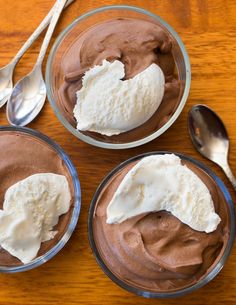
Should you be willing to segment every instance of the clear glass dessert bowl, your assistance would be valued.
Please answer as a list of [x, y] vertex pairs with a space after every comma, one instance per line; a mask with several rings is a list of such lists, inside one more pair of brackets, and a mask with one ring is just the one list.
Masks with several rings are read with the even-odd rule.
[[[107, 6], [96, 9], [85, 14], [73, 21], [57, 38], [52, 48], [48, 58], [46, 70], [46, 81], [48, 98], [55, 113], [62, 124], [74, 135], [81, 140], [95, 146], [111, 149], [122, 149], [134, 147], [144, 144], [156, 138], [166, 131], [175, 121], [180, 114], [187, 100], [190, 88], [191, 72], [189, 59], [185, 48], [180, 38], [173, 28], [166, 22], [158, 16], [141, 8], [123, 5]], [[68, 55], [78, 39], [82, 35], [89, 29], [103, 22], [116, 19], [135, 19], [147, 21], [154, 23], [167, 33], [172, 43], [171, 53], [174, 59], [175, 64], [174, 73], [177, 77], [179, 86], [175, 105], [167, 107], [168, 114], [161, 119], [157, 117], [159, 107], [151, 118], [147, 122], [128, 132], [128, 136], [126, 138], [126, 132], [117, 136], [103, 136], [94, 132], [84, 132], [76, 129], [76, 124], [73, 112], [69, 107], [64, 107], [64, 102], [59, 90], [63, 84], [64, 78], [64, 73], [61, 64], [66, 56], [73, 57]], [[151, 122], [149, 127], [149, 121]]]
[[21, 261], [2, 248], [0, 248], [0, 272], [5, 273], [12, 273], [26, 271], [41, 265], [53, 257], [65, 246], [72, 234], [76, 226], [79, 217], [81, 204], [81, 195], [80, 184], [76, 170], [69, 158], [59, 145], [46, 136], [37, 131], [28, 128], [8, 126], [0, 126], [0, 142], [2, 146], [2, 152], [0, 166], [1, 188], [1, 208], [2, 210], [5, 193], [7, 189], [17, 182], [34, 174], [41, 173], [53, 173], [66, 176], [70, 190], [71, 196], [71, 200], [69, 210], [64, 214], [60, 216], [57, 224], [53, 227], [53, 231], [57, 232], [55, 236], [50, 240], [41, 243], [41, 246], [36, 257], [28, 263], [23, 264]]
[[[195, 290], [209, 283], [221, 270], [229, 256], [233, 246], [235, 235], [235, 210], [230, 194], [223, 183], [209, 168], [197, 161], [187, 156], [177, 153], [173, 153], [204, 182], [212, 196], [216, 212], [221, 216], [221, 221], [216, 230], [210, 233], [199, 232], [182, 223], [169, 213], [165, 211], [144, 214], [127, 220], [120, 224], [106, 224], [106, 208], [118, 186], [123, 179], [125, 174], [142, 158], [152, 155], [172, 154], [162, 151], [142, 154], [127, 160], [116, 167], [106, 176], [97, 189], [91, 203], [88, 218], [88, 232], [90, 245], [97, 262], [108, 277], [118, 285], [128, 291], [144, 297], [157, 298], [168, 298], [182, 296]], [[157, 260], [155, 255], [161, 255]]]

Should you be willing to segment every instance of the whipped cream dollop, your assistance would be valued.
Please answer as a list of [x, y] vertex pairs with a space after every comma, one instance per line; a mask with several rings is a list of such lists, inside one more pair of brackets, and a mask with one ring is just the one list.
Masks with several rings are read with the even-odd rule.
[[214, 231], [221, 220], [218, 214], [215, 213], [214, 204], [210, 193], [208, 189], [198, 176], [185, 165], [182, 165], [180, 158], [173, 154], [167, 154], [163, 155], [154, 155], [143, 158], [128, 172], [120, 184], [107, 208], [107, 224], [120, 223], [132, 217], [148, 212], [155, 212], [163, 210], [170, 212], [182, 222], [188, 225], [193, 229], [199, 231], [204, 231], [207, 233]]
[[65, 176], [51, 173], [41, 173], [32, 175], [18, 182], [7, 189], [4, 200], [3, 206], [3, 210], [0, 210], [0, 245], [12, 255], [18, 258], [24, 263], [28, 263], [36, 257], [39, 249], [42, 242], [52, 239], [56, 235], [57, 231], [53, 231], [53, 227], [58, 223], [59, 216], [69, 211], [71, 197], [68, 183]]
[[83, 86], [77, 93], [77, 102], [74, 109], [74, 115], [77, 121], [77, 129], [84, 131], [92, 131], [109, 136], [116, 135], [130, 130], [146, 122], [155, 112], [158, 108], [162, 100], [164, 93], [164, 88], [165, 80], [163, 72], [158, 65], [152, 64], [143, 71], [131, 79], [126, 80], [122, 80], [125, 75], [124, 64], [117, 60], [111, 62], [103, 60], [102, 65], [94, 67], [85, 72], [82, 82]]

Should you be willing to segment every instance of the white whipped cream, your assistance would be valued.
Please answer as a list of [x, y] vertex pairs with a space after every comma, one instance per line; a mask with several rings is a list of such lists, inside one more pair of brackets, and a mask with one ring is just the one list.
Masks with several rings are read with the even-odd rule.
[[181, 159], [177, 156], [173, 154], [167, 154], [163, 155], [153, 155], [144, 158], [135, 165], [126, 175], [119, 186], [107, 208], [107, 224], [120, 223], [131, 217], [147, 212], [151, 212], [165, 210], [170, 212], [182, 222], [188, 225], [195, 230], [200, 231], [211, 232], [215, 230], [221, 219], [215, 212], [212, 198], [208, 189], [198, 176], [186, 166], [181, 164]]
[[97, 132], [108, 136], [117, 135], [132, 129], [146, 122], [155, 112], [158, 108], [162, 100], [164, 93], [164, 87], [165, 81], [163, 72], [157, 64], [152, 64], [143, 71], [131, 79], [122, 81], [125, 75], [124, 67], [123, 63], [117, 60], [109, 62], [104, 59], [101, 66], [95, 66], [86, 72], [82, 80], [83, 86], [77, 93], [77, 102], [74, 109], [74, 115], [77, 121], [77, 129]]
[[25, 179], [20, 181], [8, 188], [5, 194], [3, 206], [3, 210], [0, 210], [0, 245], [12, 255], [18, 258], [24, 263], [28, 263], [36, 257], [39, 249], [42, 242], [52, 239], [56, 235], [57, 231], [53, 231], [53, 227], [58, 223], [59, 216], [67, 212], [69, 209], [71, 197], [68, 183], [65, 176], [49, 173], [42, 173], [29, 176]]

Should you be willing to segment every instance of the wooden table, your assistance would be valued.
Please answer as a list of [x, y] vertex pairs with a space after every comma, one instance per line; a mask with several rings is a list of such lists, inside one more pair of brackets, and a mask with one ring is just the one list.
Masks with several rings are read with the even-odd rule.
[[[219, 168], [196, 153], [189, 139], [186, 122], [188, 110], [196, 103], [204, 103], [216, 110], [227, 126], [231, 141], [230, 164], [236, 173], [236, 99], [235, 95], [236, 73], [236, 1], [211, 0], [181, 0], [176, 1], [166, 0], [126, 0], [126, 4], [140, 6], [159, 15], [172, 25], [180, 35], [188, 51], [192, 67], [192, 80], [190, 96], [182, 114], [170, 129], [159, 138], [141, 147], [122, 151], [113, 151], [93, 147], [80, 141], [70, 134], [59, 122], [47, 102], [41, 114], [29, 127], [39, 130], [58, 142], [71, 158], [78, 171], [82, 189], [82, 205], [81, 214], [78, 225], [70, 241], [58, 255], [46, 264], [36, 269], [20, 274], [0, 274], [0, 304], [54, 304], [97, 304], [182, 304], [236, 304], [236, 249], [232, 254], [223, 270], [211, 283], [190, 295], [181, 298], [169, 300], [153, 300], [137, 297], [123, 290], [117, 286], [105, 275], [97, 264], [90, 249], [87, 236], [87, 215], [91, 199], [100, 181], [111, 169], [122, 161], [132, 156], [145, 152], [157, 150], [166, 150], [182, 152], [202, 161], [213, 169], [223, 180], [229, 188], [232, 196], [236, 198], [231, 186]], [[0, 0], [0, 66], [6, 65], [35, 28], [50, 9], [54, 1], [50, 0]], [[118, 0], [76, 0], [74, 4], [66, 10], [57, 27], [54, 38], [72, 21], [78, 16], [99, 6], [125, 3]], [[15, 75], [16, 80], [26, 74], [32, 68], [42, 41], [41, 36], [24, 57], [17, 67]], [[0, 125], [7, 124], [5, 116], [5, 106], [0, 111]]]

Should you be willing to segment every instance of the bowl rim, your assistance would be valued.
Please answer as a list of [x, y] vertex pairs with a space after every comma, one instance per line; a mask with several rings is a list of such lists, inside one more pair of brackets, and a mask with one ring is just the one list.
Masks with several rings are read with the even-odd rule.
[[[136, 147], [142, 145], [151, 141], [158, 137], [162, 134], [174, 123], [181, 113], [187, 101], [190, 89], [191, 77], [191, 68], [188, 54], [184, 45], [180, 37], [174, 29], [163, 19], [159, 16], [144, 9], [136, 6], [122, 5], [107, 5], [109, 6], [104, 6], [91, 10], [77, 18], [72, 22], [59, 34], [52, 47], [49, 54], [46, 66], [46, 73], [45, 77], [47, 90], [47, 96], [51, 106], [56, 115], [59, 120], [64, 126], [69, 131], [75, 136], [81, 140], [91, 145], [103, 148], [110, 149], [123, 149]], [[85, 135], [73, 127], [64, 117], [61, 113], [54, 100], [53, 94], [51, 88], [51, 75], [50, 71], [52, 64], [54, 56], [60, 44], [71, 29], [80, 22], [89, 17], [97, 13], [103, 12], [109, 10], [123, 10], [121, 9], [134, 11], [148, 16], [154, 18], [164, 26], [176, 40], [182, 53], [184, 59], [186, 76], [185, 85], [184, 91], [180, 102], [177, 108], [174, 113], [168, 121], [161, 128], [149, 135], [141, 139], [130, 142], [124, 143], [109, 143], [93, 139], [92, 137]]]
[[29, 135], [44, 142], [49, 146], [55, 151], [56, 151], [64, 162], [72, 178], [74, 191], [74, 195], [73, 210], [70, 222], [66, 231], [59, 241], [48, 251], [44, 254], [36, 258], [30, 262], [22, 265], [9, 267], [10, 266], [0, 266], [0, 273], [13, 273], [25, 271], [32, 269], [41, 265], [48, 261], [58, 253], [65, 245], [68, 241], [72, 234], [77, 224], [79, 218], [81, 206], [81, 191], [80, 184], [77, 172], [72, 162], [68, 156], [60, 146], [55, 142], [47, 136], [38, 131], [26, 127], [6, 126], [0, 126], [0, 132], [7, 131], [14, 132], [18, 132]]
[[[124, 289], [137, 295], [149, 298], [172, 298], [185, 295], [198, 289], [210, 282], [221, 270], [225, 264], [230, 254], [233, 247], [235, 236], [235, 210], [231, 195], [221, 179], [209, 168], [202, 163], [189, 156], [177, 152], [165, 151], [155, 151], [151, 152], [147, 152], [130, 158], [121, 163], [110, 171], [104, 178], [97, 188], [93, 196], [90, 206], [88, 216], [88, 236], [91, 249], [99, 266], [100, 266], [103, 271], [111, 280]], [[165, 292], [156, 292], [140, 289], [126, 283], [112, 273], [103, 260], [98, 250], [94, 239], [93, 228], [93, 217], [98, 197], [106, 184], [113, 176], [115, 174], [127, 165], [142, 158], [152, 155], [162, 155], [165, 154], [174, 154], [184, 160], [186, 160], [192, 163], [201, 169], [213, 179], [221, 191], [229, 208], [230, 222], [230, 232], [228, 241], [223, 254], [219, 261], [211, 271], [199, 281], [193, 285], [184, 288], [177, 291]]]

